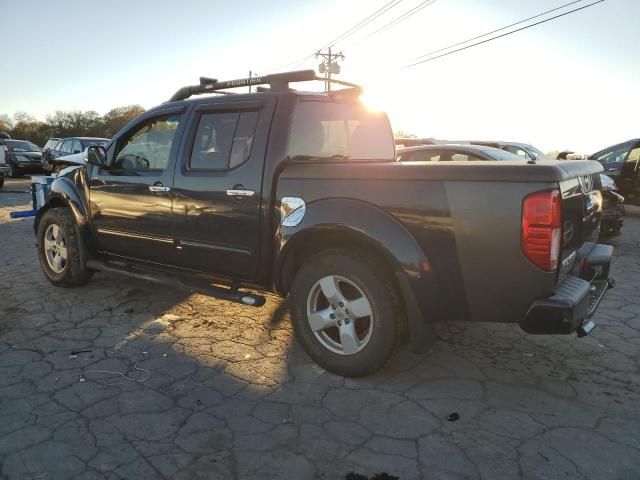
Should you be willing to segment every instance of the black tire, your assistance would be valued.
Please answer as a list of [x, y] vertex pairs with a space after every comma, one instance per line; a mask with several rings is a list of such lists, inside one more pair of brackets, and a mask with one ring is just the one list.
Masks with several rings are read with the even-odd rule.
[[[49, 281], [54, 285], [61, 287], [75, 287], [86, 283], [91, 277], [93, 272], [82, 263], [81, 258], [86, 258], [81, 249], [85, 248], [81, 241], [75, 220], [69, 208], [52, 208], [44, 213], [39, 223], [37, 235], [37, 245], [39, 261], [43, 272]], [[64, 237], [67, 259], [61, 272], [56, 272], [49, 264], [45, 250], [45, 234], [50, 225], [55, 225], [61, 229]]]
[[6, 176], [2, 175], [0, 177], [0, 187], [1, 189], [4, 185], [5, 181], [5, 177]]
[[[295, 277], [290, 291], [291, 314], [294, 330], [299, 342], [310, 357], [321, 366], [327, 370], [346, 377], [359, 377], [374, 373], [384, 365], [400, 342], [403, 310], [400, 306], [399, 297], [385, 269], [371, 259], [342, 250], [329, 250], [313, 256], [300, 268]], [[312, 330], [307, 313], [307, 303], [312, 297], [315, 286], [320, 279], [327, 276], [340, 276], [356, 285], [366, 297], [371, 307], [373, 328], [369, 339], [362, 349], [356, 353], [348, 355], [336, 353], [325, 346]]]

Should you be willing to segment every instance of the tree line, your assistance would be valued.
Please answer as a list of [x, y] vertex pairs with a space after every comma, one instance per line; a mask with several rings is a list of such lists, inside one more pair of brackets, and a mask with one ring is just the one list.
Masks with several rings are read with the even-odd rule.
[[17, 112], [11, 117], [6, 114], [0, 114], [0, 131], [6, 132], [14, 139], [28, 140], [40, 146], [44, 145], [48, 139], [53, 137], [62, 138], [76, 136], [80, 136], [110, 138], [122, 127], [145, 110], [139, 104], [114, 108], [102, 116], [94, 111], [57, 111], [52, 115], [48, 115], [45, 121], [41, 121], [25, 112]]

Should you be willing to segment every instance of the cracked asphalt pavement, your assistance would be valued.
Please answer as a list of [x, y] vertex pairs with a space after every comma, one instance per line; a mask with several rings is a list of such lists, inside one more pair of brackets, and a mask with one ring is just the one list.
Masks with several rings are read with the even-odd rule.
[[613, 274], [619, 284], [608, 295], [595, 318], [598, 327], [588, 339], [571, 336], [529, 336], [513, 325], [452, 323], [438, 326], [439, 339], [427, 355], [414, 355], [404, 346], [381, 372], [365, 379], [349, 380], [327, 373], [313, 363], [294, 341], [285, 302], [270, 295], [264, 308], [256, 309], [171, 290], [108, 274], [96, 274], [88, 285], [75, 289], [58, 289], [48, 284], [37, 263], [31, 219], [9, 220], [9, 210], [28, 207], [27, 180], [8, 180], [0, 196], [0, 479], [237, 478], [343, 479], [350, 471], [368, 478], [384, 472], [402, 479], [640, 479], [640, 256], [640, 208], [630, 208], [622, 236], [612, 240], [617, 249]]

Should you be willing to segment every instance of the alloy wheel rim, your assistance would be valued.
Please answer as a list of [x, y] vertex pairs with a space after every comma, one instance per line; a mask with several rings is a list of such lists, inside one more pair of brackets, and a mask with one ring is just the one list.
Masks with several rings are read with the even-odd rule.
[[307, 319], [312, 332], [323, 347], [334, 353], [342, 355], [353, 355], [362, 351], [370, 341], [374, 326], [374, 317], [370, 301], [359, 286], [352, 281], [344, 277], [336, 275], [328, 275], [317, 281], [310, 290], [307, 299]]
[[68, 252], [66, 239], [63, 230], [56, 224], [51, 224], [46, 229], [44, 237], [44, 251], [48, 265], [53, 272], [59, 274], [65, 270], [68, 262]]

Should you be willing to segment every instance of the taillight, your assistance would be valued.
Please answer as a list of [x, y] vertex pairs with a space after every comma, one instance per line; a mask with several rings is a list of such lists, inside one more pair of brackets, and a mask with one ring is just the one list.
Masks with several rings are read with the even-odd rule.
[[556, 190], [550, 190], [533, 193], [524, 198], [522, 212], [522, 251], [531, 262], [541, 269], [547, 271], [555, 271], [558, 266], [561, 242], [562, 208], [560, 191]]

